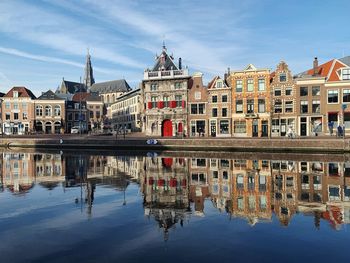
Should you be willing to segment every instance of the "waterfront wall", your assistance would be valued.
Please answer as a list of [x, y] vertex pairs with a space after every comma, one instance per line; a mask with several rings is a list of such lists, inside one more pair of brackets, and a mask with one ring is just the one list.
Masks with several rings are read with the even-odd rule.
[[246, 151], [269, 152], [306, 152], [321, 153], [350, 152], [350, 139], [263, 139], [240, 139], [234, 138], [212, 139], [158, 139], [157, 145], [147, 145], [146, 138], [134, 139], [115, 139], [113, 138], [103, 139], [89, 138], [84, 138], [44, 139], [32, 138], [8, 138], [0, 139], [0, 146], [4, 148], [33, 148], [38, 149], [42, 148], [61, 149], [90, 149], [113, 150], [127, 150], [131, 151], [135, 150], [158, 151], [170, 150], [181, 151]]

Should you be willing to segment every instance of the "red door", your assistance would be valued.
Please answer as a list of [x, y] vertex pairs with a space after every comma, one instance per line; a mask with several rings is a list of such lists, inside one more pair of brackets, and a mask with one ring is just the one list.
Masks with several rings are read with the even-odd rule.
[[182, 133], [183, 129], [183, 127], [182, 123], [179, 123], [178, 126], [178, 132], [181, 133]]
[[165, 137], [171, 137], [172, 135], [172, 121], [167, 119], [168, 120], [164, 120], [162, 126], [162, 136]]

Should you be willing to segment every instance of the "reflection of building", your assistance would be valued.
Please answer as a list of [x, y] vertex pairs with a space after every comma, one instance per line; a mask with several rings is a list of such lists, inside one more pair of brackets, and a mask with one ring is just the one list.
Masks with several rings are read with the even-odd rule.
[[271, 205], [271, 175], [269, 167], [270, 165], [269, 161], [265, 160], [233, 160], [232, 187], [232, 214], [235, 216], [246, 218], [251, 225], [255, 225], [258, 221], [270, 221], [272, 216]]
[[188, 81], [190, 77], [188, 73], [188, 69], [182, 69], [181, 60], [179, 58], [179, 65], [175, 64], [172, 56], [168, 55], [165, 45], [163, 45], [162, 53], [156, 57], [156, 62], [152, 70], [147, 69], [144, 73], [144, 77], [142, 86], [143, 100], [145, 104], [145, 109], [143, 121], [144, 124], [143, 129], [146, 135], [170, 137], [184, 134], [187, 135], [187, 97]]
[[57, 186], [61, 182], [65, 182], [65, 161], [61, 154], [34, 154], [34, 162], [35, 182], [51, 190]]
[[163, 228], [166, 239], [169, 231], [168, 230], [174, 225], [180, 221], [180, 224], [182, 224], [186, 212], [189, 208], [189, 192], [187, 172], [187, 162], [182, 158], [146, 158], [145, 163], [146, 170], [143, 178], [139, 178], [142, 183], [141, 190], [144, 196], [144, 207], [146, 215], [154, 217], [155, 220], [159, 222], [159, 226]]
[[33, 167], [34, 163], [32, 154], [24, 153], [12, 153], [4, 152], [2, 158], [3, 156], [3, 165], [2, 169], [3, 181], [3, 186], [7, 188], [14, 193], [21, 193], [26, 192], [33, 187], [35, 178], [33, 177], [35, 176]]
[[299, 172], [297, 167], [297, 163], [293, 161], [271, 161], [272, 181], [272, 187], [273, 191], [272, 202], [274, 212], [280, 221], [281, 225], [288, 226], [290, 221], [292, 217], [297, 211], [298, 198], [298, 188], [300, 179]]

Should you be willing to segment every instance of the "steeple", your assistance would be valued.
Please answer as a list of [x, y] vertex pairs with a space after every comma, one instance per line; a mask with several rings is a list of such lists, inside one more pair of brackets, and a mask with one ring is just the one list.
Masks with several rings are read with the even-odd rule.
[[85, 69], [84, 82], [87, 88], [91, 87], [95, 82], [93, 75], [93, 71], [91, 63], [91, 57], [89, 53], [89, 49], [87, 49], [87, 53]]

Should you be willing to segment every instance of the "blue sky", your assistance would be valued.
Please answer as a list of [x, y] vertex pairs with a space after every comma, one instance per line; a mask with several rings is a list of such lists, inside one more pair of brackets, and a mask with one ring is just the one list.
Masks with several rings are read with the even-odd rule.
[[38, 95], [43, 91], [57, 88], [63, 78], [77, 82], [82, 75], [87, 48], [90, 49], [96, 82], [125, 78], [134, 88], [142, 80], [144, 68], [153, 67], [155, 54], [160, 52], [164, 39], [169, 52], [174, 54], [175, 58], [181, 57], [184, 65], [188, 66], [191, 72], [202, 71], [206, 82], [216, 75], [223, 75], [227, 68], [241, 69], [251, 62], [258, 67], [274, 69], [279, 61], [286, 60], [294, 74], [307, 69], [312, 65], [313, 56], [317, 56], [320, 62], [350, 54], [350, 36], [348, 26], [350, 2], [338, 0], [331, 1], [247, 0], [193, 1], [187, 0], [165, 1], [135, 0], [78, 0], [0, 0], [0, 91], [5, 92], [15, 85], [26, 86]]

